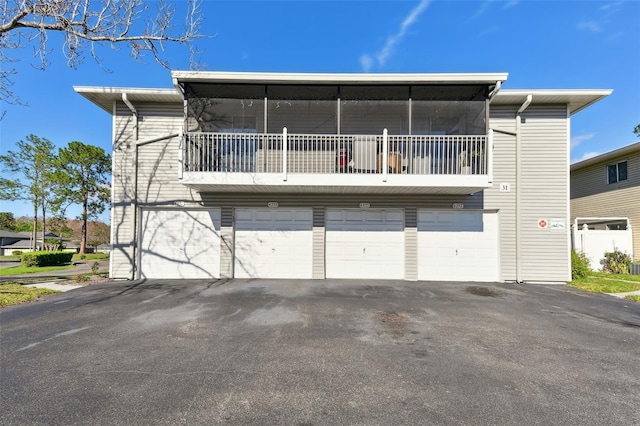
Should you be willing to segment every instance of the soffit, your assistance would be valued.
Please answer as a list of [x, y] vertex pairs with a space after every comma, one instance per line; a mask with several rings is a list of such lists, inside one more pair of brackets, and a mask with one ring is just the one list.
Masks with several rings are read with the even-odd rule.
[[608, 96], [613, 92], [609, 89], [533, 89], [529, 90], [521, 89], [504, 89], [499, 91], [491, 103], [493, 105], [522, 105], [526, 100], [528, 95], [532, 95], [532, 105], [564, 104], [569, 106], [570, 114], [572, 115]]
[[182, 95], [175, 88], [167, 89], [127, 88], [116, 87], [75, 86], [74, 87], [75, 91], [107, 112], [113, 114], [113, 105], [114, 101], [122, 101], [122, 95], [126, 93], [128, 99], [133, 103], [182, 103], [183, 99]]

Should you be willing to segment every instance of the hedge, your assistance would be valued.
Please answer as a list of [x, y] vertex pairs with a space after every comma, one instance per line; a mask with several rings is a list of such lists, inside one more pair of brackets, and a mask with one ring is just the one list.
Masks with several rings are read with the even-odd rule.
[[21, 256], [21, 263], [27, 267], [33, 267], [54, 266], [67, 264], [71, 262], [73, 253], [69, 252], [59, 252], [39, 251], [37, 252], [33, 252], [23, 253]]

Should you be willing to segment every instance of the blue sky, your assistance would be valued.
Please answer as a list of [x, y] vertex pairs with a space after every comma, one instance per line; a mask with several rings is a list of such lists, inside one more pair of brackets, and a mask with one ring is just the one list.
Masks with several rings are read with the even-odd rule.
[[[611, 96], [574, 116], [572, 120], [572, 161], [585, 158], [638, 141], [632, 132], [640, 120], [640, 1], [470, 1], [204, 1], [202, 32], [216, 37], [199, 41], [200, 59], [206, 70], [224, 71], [419, 73], [444, 72], [508, 72], [509, 77], [503, 89], [549, 88], [615, 89]], [[109, 47], [97, 48], [106, 72], [89, 57], [77, 70], [68, 68], [60, 46], [60, 37], [53, 35], [49, 41], [49, 66], [45, 71], [36, 70], [32, 46], [10, 54], [17, 59], [13, 90], [29, 106], [3, 105], [7, 112], [0, 124], [0, 152], [4, 153], [30, 133], [50, 139], [58, 147], [75, 140], [99, 146], [110, 152], [111, 122], [109, 115], [74, 92], [72, 85], [170, 88], [170, 72], [148, 59], [143, 63], [133, 62], [124, 46], [116, 52]], [[189, 57], [187, 48], [172, 46], [164, 54], [174, 69], [188, 69]], [[11, 211], [17, 216], [30, 214], [29, 204], [1, 202], [0, 211]]]

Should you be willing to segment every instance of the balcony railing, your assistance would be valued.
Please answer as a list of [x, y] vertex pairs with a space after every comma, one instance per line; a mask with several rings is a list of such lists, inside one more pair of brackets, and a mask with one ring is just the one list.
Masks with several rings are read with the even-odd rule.
[[182, 146], [182, 166], [184, 172], [240, 173], [329, 174], [341, 173], [362, 174], [458, 175], [491, 175], [491, 135], [471, 135], [425, 136], [387, 135], [386, 131], [381, 135], [342, 135], [288, 134], [285, 128], [282, 134], [232, 133], [189, 133], [184, 135]]

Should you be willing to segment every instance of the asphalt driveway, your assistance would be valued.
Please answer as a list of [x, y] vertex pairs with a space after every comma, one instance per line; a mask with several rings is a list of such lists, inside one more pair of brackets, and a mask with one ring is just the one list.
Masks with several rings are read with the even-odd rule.
[[416, 283], [385, 281], [315, 281], [237, 280], [229, 281], [169, 281], [123, 282], [95, 285], [47, 297], [43, 301], [0, 310], [0, 424], [286, 424], [297, 425], [352, 424], [375, 425], [408, 424], [621, 425], [640, 424], [640, 305], [604, 295], [591, 295], [565, 286]]

